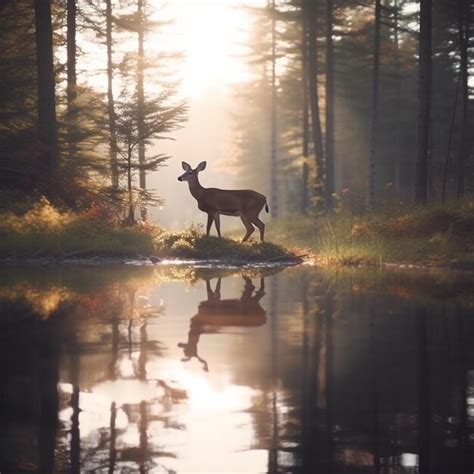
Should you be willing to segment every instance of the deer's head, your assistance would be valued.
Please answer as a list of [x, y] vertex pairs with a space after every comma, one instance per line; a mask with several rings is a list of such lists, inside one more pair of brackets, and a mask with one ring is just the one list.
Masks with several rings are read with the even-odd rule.
[[189, 181], [196, 177], [200, 171], [203, 171], [206, 167], [207, 162], [205, 161], [202, 162], [193, 170], [191, 166], [187, 163], [183, 161], [182, 163], [182, 167], [185, 171], [182, 175], [178, 177], [178, 181]]

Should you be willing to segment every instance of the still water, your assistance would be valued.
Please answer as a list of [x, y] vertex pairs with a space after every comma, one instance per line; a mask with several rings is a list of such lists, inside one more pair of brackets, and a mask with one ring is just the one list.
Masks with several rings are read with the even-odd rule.
[[472, 473], [474, 469], [474, 277], [460, 274], [351, 271], [337, 274], [305, 267], [267, 270], [118, 265], [107, 267], [32, 267], [0, 269], [0, 473], [42, 472], [261, 473]]

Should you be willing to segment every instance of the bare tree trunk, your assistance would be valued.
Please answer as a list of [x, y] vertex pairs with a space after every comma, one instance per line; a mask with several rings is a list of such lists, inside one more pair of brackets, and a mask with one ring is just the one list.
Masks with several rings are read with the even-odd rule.
[[[36, 51], [37, 61], [38, 93], [38, 136], [40, 141], [46, 146], [47, 150], [45, 154], [44, 173], [46, 180], [46, 184], [51, 183], [52, 179], [56, 172], [59, 160], [58, 153], [57, 128], [55, 102], [55, 82], [53, 56], [53, 50], [52, 29], [50, 0], [35, 0]], [[49, 186], [51, 193], [53, 189]]]
[[132, 177], [132, 152], [129, 146], [127, 157], [127, 180], [128, 198], [128, 202], [129, 212], [127, 220], [128, 220], [130, 224], [134, 222], [134, 207], [133, 200]]
[[323, 187], [324, 179], [324, 153], [320, 119], [318, 81], [318, 60], [317, 37], [317, 5], [312, 0], [304, 0], [305, 10], [307, 13], [309, 21], [308, 34], [308, 61], [309, 83], [309, 93], [311, 117], [313, 150], [315, 159], [316, 172], [314, 190], [315, 198], [321, 201], [324, 199], [324, 191]]
[[431, 43], [432, 33], [431, 29], [432, 21], [432, 4], [431, 0], [420, 0], [420, 40], [419, 51], [418, 118], [418, 151], [415, 172], [415, 202], [423, 204], [426, 204], [428, 197], [428, 172], [431, 106], [432, 64], [432, 47]]
[[271, 48], [271, 127], [270, 146], [271, 154], [270, 158], [271, 174], [271, 185], [270, 210], [272, 218], [278, 217], [278, 192], [277, 169], [277, 111], [276, 68], [276, 11], [275, 0], [271, 0], [270, 4], [272, 19], [271, 39], [272, 43]]
[[381, 10], [381, 0], [375, 0], [374, 42], [373, 61], [372, 93], [371, 114], [370, 143], [369, 149], [368, 172], [368, 202], [369, 208], [374, 208], [376, 204], [376, 153], [378, 133], [378, 114], [379, 92], [380, 51]]
[[69, 159], [75, 156], [77, 149], [74, 134], [75, 123], [77, 115], [76, 111], [77, 85], [76, 58], [76, 52], [77, 48], [76, 43], [76, 0], [67, 0], [67, 116], [68, 122], [67, 126], [68, 146], [68, 155]]
[[452, 142], [454, 131], [455, 122], [456, 116], [459, 91], [461, 80], [461, 70], [458, 75], [458, 79], [455, 94], [452, 112], [449, 132], [447, 150], [443, 169], [442, 186], [442, 191], [441, 200], [444, 205], [445, 202], [446, 190], [451, 149]]
[[333, 0], [326, 0], [326, 121], [325, 144], [325, 203], [326, 209], [332, 209], [333, 205], [333, 196], [335, 189], [334, 162], [334, 128], [335, 106], [334, 75], [334, 55], [333, 32]]
[[[144, 70], [144, 32], [143, 9], [144, 0], [138, 0], [137, 5], [137, 11], [139, 19], [138, 32], [138, 47], [137, 70], [137, 83], [136, 87], [137, 95], [137, 126], [138, 136], [141, 137], [145, 136], [144, 129]], [[145, 151], [145, 144], [143, 139], [141, 139], [138, 145], [138, 159], [140, 165], [145, 165], [146, 161]], [[141, 168], [139, 170], [139, 184], [140, 190], [145, 191], [146, 189], [146, 170]], [[142, 220], [146, 220], [147, 216], [147, 209], [141, 202], [140, 213]]]
[[302, 3], [301, 8], [301, 29], [302, 33], [301, 42], [301, 54], [302, 76], [302, 152], [303, 156], [302, 177], [302, 205], [301, 210], [302, 214], [307, 214], [309, 205], [308, 194], [309, 168], [308, 164], [309, 150], [309, 117], [308, 94], [308, 26], [304, 8]]
[[107, 58], [107, 82], [108, 86], [107, 90], [108, 104], [109, 139], [109, 152], [111, 175], [111, 183], [114, 190], [118, 190], [119, 179], [118, 172], [117, 149], [117, 145], [115, 119], [115, 108], [113, 90], [113, 58], [112, 19], [112, 0], [106, 0], [106, 36]]
[[461, 143], [457, 163], [457, 199], [461, 198], [464, 194], [464, 181], [465, 163], [468, 156], [469, 126], [469, 87], [468, 83], [469, 79], [468, 58], [469, 27], [470, 21], [469, 3], [464, 0], [458, 0], [459, 8], [459, 36], [460, 58], [461, 90], [462, 115], [461, 136]]

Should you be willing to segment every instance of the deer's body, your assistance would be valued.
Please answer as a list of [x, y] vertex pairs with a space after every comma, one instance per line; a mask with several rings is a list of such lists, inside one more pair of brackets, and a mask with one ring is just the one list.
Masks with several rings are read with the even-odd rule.
[[177, 179], [180, 181], [187, 181], [192, 195], [197, 201], [199, 209], [208, 215], [207, 232], [209, 236], [211, 225], [214, 221], [219, 238], [221, 236], [219, 215], [239, 216], [247, 229], [247, 232], [243, 239], [244, 242], [248, 239], [254, 230], [253, 224], [259, 228], [261, 240], [264, 241], [264, 233], [265, 225], [258, 217], [261, 210], [265, 207], [268, 213], [268, 207], [266, 204], [266, 197], [260, 193], [250, 190], [224, 190], [216, 188], [204, 188], [200, 183], [197, 174], [205, 168], [206, 162], [201, 162], [194, 171], [186, 162], [182, 163], [183, 168], [186, 172]]

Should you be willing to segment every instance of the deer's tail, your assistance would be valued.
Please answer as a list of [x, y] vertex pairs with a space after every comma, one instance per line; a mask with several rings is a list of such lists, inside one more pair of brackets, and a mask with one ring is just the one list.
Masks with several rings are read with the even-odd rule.
[[268, 214], [269, 212], [269, 207], [267, 203], [265, 203], [265, 210]]

